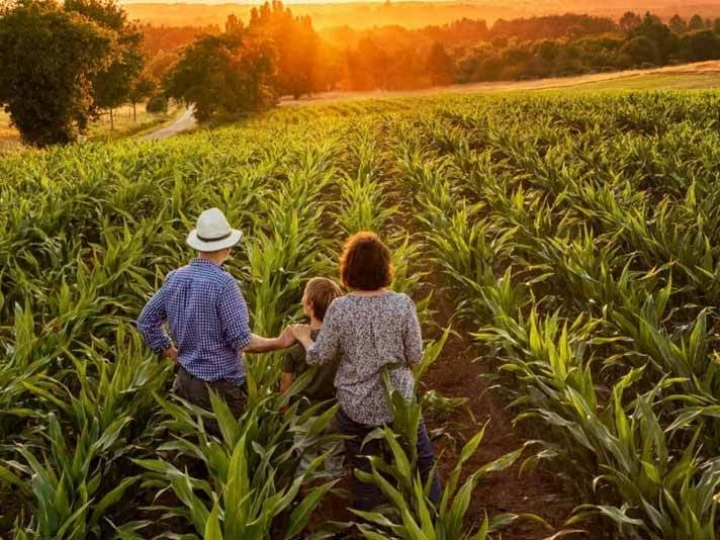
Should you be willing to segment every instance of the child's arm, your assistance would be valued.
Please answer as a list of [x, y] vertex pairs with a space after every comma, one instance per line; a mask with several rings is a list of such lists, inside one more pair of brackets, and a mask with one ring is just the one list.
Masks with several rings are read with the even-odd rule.
[[283, 372], [281, 373], [280, 388], [280, 394], [285, 394], [291, 387], [294, 382], [294, 375], [291, 373]]

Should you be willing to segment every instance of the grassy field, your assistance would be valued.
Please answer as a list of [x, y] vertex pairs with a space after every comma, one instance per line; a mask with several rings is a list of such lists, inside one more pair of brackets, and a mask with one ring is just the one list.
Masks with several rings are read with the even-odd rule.
[[[172, 106], [166, 115], [157, 115], [146, 113], [144, 104], [137, 104], [137, 115], [133, 117], [132, 106], [126, 106], [120, 107], [114, 111], [114, 129], [111, 129], [109, 113], [105, 112], [95, 121], [90, 125], [89, 136], [90, 140], [109, 141], [141, 133], [167, 122], [178, 112], [178, 107]], [[23, 150], [17, 130], [11, 127], [10, 116], [0, 109], [0, 156], [4, 154], [16, 153]]]
[[578, 84], [562, 89], [566, 91], [583, 90], [626, 90], [630, 91], [651, 90], [702, 90], [720, 88], [720, 73], [705, 73], [671, 74], [657, 73], [655, 74], [638, 75]]
[[[720, 286], [719, 93], [699, 92], [565, 92], [451, 96], [339, 102], [276, 110], [243, 124], [157, 142], [119, 141], [13, 156], [0, 160], [0, 200], [7, 201], [0, 240], [0, 347], [5, 357], [0, 367], [0, 535], [15, 538], [278, 538], [321, 537], [348, 526], [365, 539], [537, 539], [564, 530], [585, 530], [581, 538], [715, 539], [720, 478], [718, 415], [720, 408]], [[206, 436], [200, 411], [189, 411], [170, 396], [173, 368], [144, 348], [132, 325], [146, 299], [170, 270], [191, 257], [183, 241], [197, 214], [208, 206], [220, 206], [247, 237], [228, 267], [241, 282], [256, 333], [272, 335], [299, 316], [302, 283], [312, 275], [337, 275], [336, 257], [344, 237], [363, 228], [378, 231], [393, 249], [396, 272], [394, 289], [410, 294], [418, 304], [428, 347], [417, 376], [423, 411], [434, 436], [446, 489], [442, 505], [433, 509], [407, 470], [414, 458], [404, 452], [413, 426], [400, 420], [386, 437], [396, 459], [378, 462], [374, 479], [390, 497], [391, 505], [361, 519], [345, 510], [342, 487], [314, 471], [297, 480], [294, 436], [303, 422], [288, 397], [278, 396], [279, 356], [248, 357], [248, 412], [236, 421], [217, 403], [222, 439]], [[326, 416], [304, 434], [319, 445]]]

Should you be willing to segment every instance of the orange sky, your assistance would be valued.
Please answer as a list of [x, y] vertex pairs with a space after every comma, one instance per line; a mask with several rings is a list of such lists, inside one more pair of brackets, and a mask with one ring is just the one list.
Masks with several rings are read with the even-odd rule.
[[[629, 10], [641, 13], [650, 11], [659, 16], [668, 19], [677, 13], [687, 18], [697, 13], [709, 18], [720, 17], [720, 0], [604, 0], [600, 2], [593, 0], [487, 0], [472, 1], [442, 0], [434, 2], [420, 2], [393, 0], [388, 4], [383, 0], [370, 0], [361, 3], [355, 0], [284, 0], [285, 4], [292, 5], [294, 14], [311, 16], [317, 29], [346, 25], [358, 28], [387, 25], [398, 25], [410, 28], [445, 24], [462, 18], [483, 19], [490, 23], [500, 18], [508, 19], [573, 12], [582, 13], [619, 19], [622, 14]], [[185, 0], [181, 3], [170, 0], [157, 0], [153, 3], [141, 0], [119, 0], [125, 7], [132, 19], [156, 25], [175, 26], [193, 25], [200, 26], [211, 24], [221, 26], [230, 14], [246, 19], [252, 6], [262, 4], [262, 0], [230, 3], [225, 0]]]

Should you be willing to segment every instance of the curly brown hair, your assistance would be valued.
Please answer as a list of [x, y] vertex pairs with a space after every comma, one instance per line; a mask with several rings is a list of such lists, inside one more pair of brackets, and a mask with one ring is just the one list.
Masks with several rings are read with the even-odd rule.
[[340, 275], [343, 285], [349, 288], [364, 291], [374, 291], [391, 285], [393, 277], [393, 270], [390, 251], [374, 232], [359, 232], [346, 240], [340, 260]]

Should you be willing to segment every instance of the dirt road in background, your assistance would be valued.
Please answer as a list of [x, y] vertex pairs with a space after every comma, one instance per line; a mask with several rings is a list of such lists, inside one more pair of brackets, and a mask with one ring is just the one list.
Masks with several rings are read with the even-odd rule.
[[194, 116], [194, 106], [189, 106], [183, 113], [183, 114], [170, 124], [151, 133], [142, 137], [143, 140], [160, 140], [168, 138], [181, 132], [189, 130], [193, 128], [197, 125], [197, 121]]

